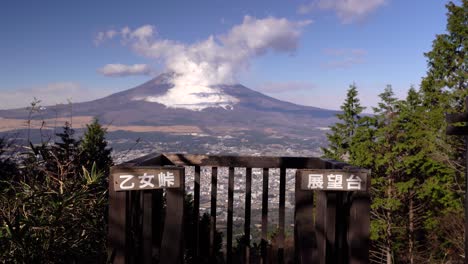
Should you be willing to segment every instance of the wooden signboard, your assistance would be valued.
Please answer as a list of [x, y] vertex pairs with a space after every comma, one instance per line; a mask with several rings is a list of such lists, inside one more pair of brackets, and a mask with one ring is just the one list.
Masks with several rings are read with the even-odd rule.
[[184, 167], [148, 166], [136, 166], [134, 167], [113, 167], [111, 171], [113, 181], [114, 191], [121, 191], [148, 190], [154, 189], [177, 188], [181, 187], [181, 176], [183, 173]]
[[346, 170], [324, 169], [306, 169], [304, 170], [298, 170], [300, 175], [301, 183], [301, 189], [304, 190], [338, 191], [367, 191], [367, 187], [368, 185], [367, 181], [369, 172], [368, 170]]

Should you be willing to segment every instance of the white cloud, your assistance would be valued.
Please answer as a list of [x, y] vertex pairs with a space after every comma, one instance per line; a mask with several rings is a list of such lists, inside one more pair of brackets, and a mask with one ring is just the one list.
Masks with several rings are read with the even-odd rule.
[[94, 40], [94, 42], [96, 46], [100, 45], [101, 43], [107, 40], [113, 39], [115, 37], [119, 35], [119, 32], [115, 31], [117, 30], [110, 29], [110, 30], [99, 32], [97, 34]]
[[30, 105], [34, 98], [35, 97], [40, 100], [43, 106], [65, 103], [69, 100], [73, 102], [81, 102], [100, 98], [110, 94], [115, 90], [107, 89], [90, 89], [83, 87], [78, 83], [74, 82], [58, 82], [34, 87], [19, 89], [0, 89], [0, 109], [22, 108]]
[[111, 39], [117, 35], [117, 31], [113, 30], [110, 30], [106, 32], [106, 37], [109, 39]]
[[98, 68], [98, 72], [105, 76], [118, 77], [128, 76], [135, 75], [148, 75], [151, 73], [151, 69], [148, 65], [144, 64], [125, 65], [123, 64], [108, 64], [103, 67], [99, 69]]
[[318, 9], [319, 10], [329, 10], [334, 11], [341, 21], [341, 22], [346, 24], [354, 22], [362, 19], [366, 17], [371, 13], [377, 9], [385, 4], [387, 0], [314, 0], [314, 1], [298, 6], [297, 12], [301, 14], [306, 14]]
[[154, 31], [153, 26], [149, 25], [145, 25], [137, 29], [131, 33], [131, 37], [140, 39], [142, 40], [146, 38], [152, 37]]
[[231, 28], [227, 33], [217, 36], [210, 36], [205, 40], [190, 44], [181, 43], [173, 40], [157, 38], [153, 26], [145, 25], [132, 31], [127, 26], [120, 31], [123, 44], [128, 46], [136, 53], [145, 57], [155, 59], [164, 64], [167, 71], [175, 73], [171, 83], [175, 86], [169, 90], [167, 94], [153, 96], [145, 99], [163, 104], [168, 107], [185, 108], [195, 110], [201, 110], [207, 107], [226, 107], [237, 104], [237, 99], [230, 96], [213, 86], [220, 84], [230, 84], [235, 83], [237, 75], [248, 68], [250, 62], [253, 58], [264, 55], [268, 52], [281, 52], [292, 53], [296, 50], [303, 27], [311, 23], [311, 20], [299, 21], [290, 21], [284, 18], [269, 17], [262, 19], [258, 19], [249, 16], [245, 16], [242, 23]]

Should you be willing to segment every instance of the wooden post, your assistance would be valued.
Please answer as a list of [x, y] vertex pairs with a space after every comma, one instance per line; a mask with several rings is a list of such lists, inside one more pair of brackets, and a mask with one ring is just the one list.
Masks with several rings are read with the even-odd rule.
[[210, 263], [216, 263], [215, 247], [214, 242], [215, 244], [216, 228], [216, 223], [217, 191], [217, 180], [218, 168], [216, 167], [212, 167], [211, 180], [211, 199], [210, 220]]
[[200, 199], [200, 166], [195, 166], [194, 175], [194, 201], [193, 216], [195, 217], [194, 222], [194, 235], [193, 242], [194, 242], [193, 249], [194, 261], [198, 263], [200, 251], [199, 253], [200, 246], [199, 241], [200, 234], [199, 233], [199, 221], [200, 215], [199, 217]]
[[[348, 263], [348, 248], [347, 241], [348, 213], [346, 201], [349, 194], [356, 192], [367, 194], [370, 184], [367, 170], [363, 170], [356, 168], [348, 168], [344, 169], [340, 168], [341, 164], [330, 162], [324, 162], [321, 169], [306, 169], [297, 171], [296, 186], [296, 199], [301, 196], [303, 192], [315, 193], [316, 201], [315, 214], [315, 219], [316, 255], [313, 259], [314, 263], [327, 264], [337, 264]], [[364, 238], [368, 240], [369, 232], [363, 234], [363, 230], [368, 230], [369, 226], [370, 210], [360, 210], [360, 216], [356, 216], [351, 225], [361, 225], [360, 235], [357, 239]], [[300, 230], [300, 225], [298, 215], [296, 215], [296, 230]], [[302, 204], [296, 200], [296, 212], [301, 209]], [[366, 255], [368, 251], [368, 246], [361, 249]], [[301, 238], [297, 237], [296, 243], [302, 243]], [[369, 200], [367, 200], [363, 205], [370, 205]], [[358, 242], [364, 245], [369, 242]], [[309, 204], [314, 201], [310, 198]], [[295, 262], [301, 263], [300, 259]], [[356, 202], [356, 206], [361, 205]]]
[[264, 167], [263, 172], [263, 178], [262, 199], [262, 213], [261, 240], [261, 263], [264, 264], [268, 263], [267, 260], [267, 250], [268, 242], [267, 238], [268, 224], [268, 195], [269, 169]]
[[142, 225], [143, 225], [142, 229], [143, 251], [142, 258], [144, 264], [148, 264], [153, 263], [152, 249], [153, 243], [152, 209], [153, 207], [152, 200], [154, 191], [142, 191], [143, 199], [143, 218]]
[[327, 210], [327, 196], [325, 191], [315, 191], [316, 203], [315, 211], [316, 213], [315, 225], [315, 229], [317, 244], [317, 262], [315, 263], [325, 264], [326, 262], [327, 235], [327, 225], [326, 220]]
[[369, 263], [370, 223], [370, 198], [368, 193], [358, 192], [354, 192], [351, 197], [351, 204], [349, 214], [348, 239], [347, 238], [348, 250], [348, 258], [350, 264], [365, 264]]
[[228, 184], [228, 202], [227, 223], [227, 239], [226, 252], [227, 264], [231, 264], [232, 262], [232, 254], [233, 222], [233, 204], [234, 182], [234, 167], [229, 167]]
[[244, 263], [249, 264], [250, 262], [250, 239], [251, 209], [251, 196], [252, 168], [246, 168], [246, 186], [245, 207], [245, 216], [244, 233], [246, 241], [245, 252]]
[[370, 197], [371, 179], [371, 173], [369, 172], [367, 176], [366, 186], [367, 192], [352, 192], [349, 203], [349, 208], [347, 237], [348, 257], [348, 264], [369, 264], [370, 232], [370, 217], [371, 201]]
[[183, 263], [184, 250], [183, 243], [183, 227], [184, 207], [185, 175], [185, 169], [181, 176], [180, 183], [180, 187], [176, 189], [166, 189], [166, 209], [165, 224], [162, 241], [161, 250], [161, 263], [169, 263], [174, 264], [179, 263]]
[[301, 189], [301, 177], [298, 171], [296, 172], [295, 189], [295, 211], [294, 215], [295, 253], [295, 263], [299, 264], [312, 263], [318, 263], [317, 246], [317, 242], [316, 233], [322, 231], [315, 228], [312, 217], [314, 212], [313, 195], [314, 193], [310, 191], [305, 191]]
[[112, 167], [109, 179], [109, 222], [108, 241], [110, 258], [112, 263], [118, 264], [122, 264], [126, 263], [126, 218], [126, 199], [127, 193], [123, 192], [116, 192], [114, 188], [112, 173]]
[[279, 223], [278, 246], [278, 263], [284, 263], [284, 251], [285, 231], [285, 201], [286, 193], [285, 195], [286, 185], [286, 168], [281, 166], [280, 171], [280, 177], [279, 204]]
[[326, 248], [326, 264], [337, 264], [337, 255], [340, 253], [336, 251], [336, 227], [337, 221], [340, 221], [341, 219], [337, 220], [337, 209], [338, 197], [336, 192], [326, 192], [326, 205], [325, 228], [326, 244], [325, 242]]
[[163, 234], [163, 223], [164, 219], [162, 219], [163, 212], [164, 208], [163, 190], [153, 190], [153, 196], [152, 223], [153, 239], [152, 243], [152, 247], [154, 252], [159, 252], [156, 254], [160, 255], [160, 252]]

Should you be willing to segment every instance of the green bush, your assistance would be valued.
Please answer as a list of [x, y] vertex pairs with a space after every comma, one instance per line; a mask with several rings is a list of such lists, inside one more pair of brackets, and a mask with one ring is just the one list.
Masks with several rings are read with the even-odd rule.
[[[8, 174], [0, 173], [0, 262], [11, 263], [102, 263], [106, 261], [106, 240], [107, 226], [106, 221], [107, 203], [107, 176], [108, 168], [99, 168], [94, 161], [83, 157], [92, 157], [98, 160], [103, 157], [92, 156], [85, 152], [81, 146], [81, 142], [73, 138], [73, 129], [66, 125], [62, 133], [58, 134], [60, 141], [50, 144], [33, 145], [26, 151], [24, 160], [15, 164], [10, 159], [0, 158], [0, 164], [9, 166]], [[103, 158], [110, 160], [110, 151], [104, 153], [109, 156]], [[85, 135], [96, 131], [87, 130]], [[1, 144], [0, 149], [5, 147]]]

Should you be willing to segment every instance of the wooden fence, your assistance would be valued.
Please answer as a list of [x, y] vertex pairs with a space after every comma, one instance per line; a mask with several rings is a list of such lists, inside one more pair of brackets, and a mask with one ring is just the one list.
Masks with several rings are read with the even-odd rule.
[[[223, 262], [232, 263], [233, 257], [233, 209], [235, 176], [233, 168], [246, 168], [245, 183], [245, 208], [244, 237], [248, 246], [251, 242], [251, 212], [252, 168], [263, 168], [263, 174], [261, 208], [261, 263], [285, 263], [285, 231], [286, 169], [297, 169], [295, 181], [294, 234], [294, 263], [368, 263], [370, 216], [370, 200], [368, 192], [348, 191], [311, 191], [303, 188], [300, 169], [357, 170], [346, 164], [318, 158], [294, 157], [267, 157], [219, 156], [176, 154], [152, 154], [112, 167], [109, 183], [109, 252], [112, 263], [184, 263], [184, 257], [184, 192], [186, 183], [184, 168], [194, 167], [193, 227], [191, 231], [193, 235], [192, 262], [197, 264], [201, 246], [209, 246], [210, 263], [221, 262], [215, 255], [215, 249], [218, 167], [228, 167], [227, 212], [227, 228]], [[153, 167], [182, 170], [180, 183], [174, 188], [166, 188], [164, 198], [161, 190], [137, 190], [123, 191], [117, 190], [115, 178], [116, 172]], [[269, 171], [273, 168], [280, 168], [279, 191], [277, 249], [273, 257], [267, 251], [269, 188]], [[211, 200], [209, 245], [200, 245], [199, 217], [200, 213], [200, 175], [201, 167], [211, 167]], [[243, 252], [243, 263], [253, 263], [247, 246]], [[369, 190], [370, 179], [366, 178], [364, 189]], [[165, 209], [161, 206], [165, 197]]]

